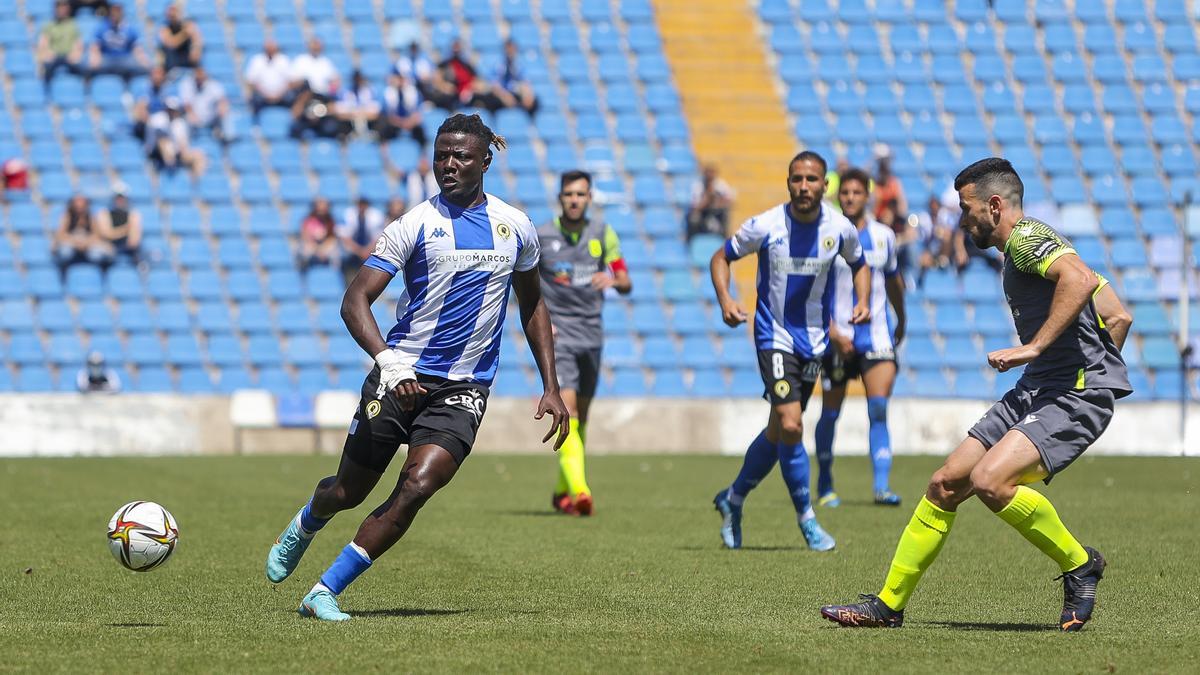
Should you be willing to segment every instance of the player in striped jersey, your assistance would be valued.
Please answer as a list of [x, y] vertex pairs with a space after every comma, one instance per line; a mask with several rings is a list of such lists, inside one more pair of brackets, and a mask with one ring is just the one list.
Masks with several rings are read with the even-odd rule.
[[858, 301], [852, 311], [851, 322], [857, 324], [870, 320], [871, 274], [863, 262], [862, 247], [853, 224], [822, 202], [827, 164], [819, 154], [807, 151], [797, 154], [790, 163], [787, 181], [790, 201], [748, 219], [712, 258], [710, 270], [725, 323], [734, 328], [749, 318], [729, 293], [730, 262], [754, 252], [758, 255], [757, 290], [754, 336], [766, 397], [772, 405], [768, 424], [749, 446], [742, 468], [732, 486], [719, 492], [713, 502], [723, 519], [721, 537], [728, 548], [740, 548], [742, 501], [778, 461], [795, 508], [800, 528], [810, 549], [824, 552], [833, 548], [836, 541], [818, 524], [810, 502], [808, 457], [802, 441], [802, 415], [820, 370], [820, 360], [827, 348], [834, 287], [828, 276], [835, 257], [842, 257], [853, 271]]
[[[310, 501], [298, 512], [269, 553], [266, 569], [269, 580], [278, 584], [293, 572], [314, 534], [339, 512], [359, 505], [376, 485], [401, 443], [409, 446], [397, 486], [386, 501], [365, 519], [355, 536], [302, 601], [300, 615], [341, 622], [351, 617], [339, 609], [336, 596], [402, 537], [425, 502], [450, 481], [470, 451], [486, 408], [489, 387], [495, 375], [509, 289], [515, 287], [523, 326], [542, 376], [544, 391], [534, 418], [550, 414], [555, 422], [543, 442], [557, 433], [556, 450], [567, 437], [569, 415], [557, 388], [550, 318], [541, 296], [538, 267], [540, 242], [527, 215], [484, 191], [483, 178], [492, 158], [490, 146], [505, 147], [504, 140], [491, 132], [476, 115], [455, 115], [441, 124], [434, 145], [434, 172], [441, 191], [386, 227], [373, 252], [347, 290], [341, 312], [354, 339], [378, 364], [366, 378], [336, 475], [320, 480]], [[397, 309], [398, 321], [385, 338], [381, 336], [369, 307], [397, 274], [403, 274], [405, 288]]]
[[[891, 229], [874, 220], [867, 212], [870, 177], [860, 169], [850, 169], [841, 174], [838, 198], [843, 214], [855, 225], [871, 275], [871, 319], [867, 324], [851, 325], [850, 320], [855, 300], [850, 268], [840, 259], [834, 262], [835, 288], [833, 321], [830, 327], [831, 349], [826, 350], [823, 365], [823, 396], [821, 416], [816, 428], [816, 453], [819, 465], [818, 484], [818, 504], [835, 508], [839, 503], [832, 477], [834, 432], [845, 396], [847, 381], [860, 376], [866, 390], [869, 424], [869, 446], [874, 472], [874, 500], [876, 504], [898, 506], [901, 498], [889, 489], [891, 461], [890, 438], [887, 425], [887, 406], [897, 372], [895, 349], [903, 338], [906, 324], [903, 277], [898, 271], [895, 235]], [[889, 302], [898, 317], [894, 337], [889, 326], [886, 306]]]

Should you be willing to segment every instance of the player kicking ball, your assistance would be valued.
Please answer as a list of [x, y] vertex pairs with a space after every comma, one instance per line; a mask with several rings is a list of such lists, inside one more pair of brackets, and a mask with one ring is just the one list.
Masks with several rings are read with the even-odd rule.
[[[869, 423], [869, 449], [874, 475], [874, 502], [879, 505], [898, 506], [901, 498], [890, 490], [889, 481], [892, 457], [887, 418], [888, 403], [897, 373], [895, 351], [906, 331], [905, 283], [898, 269], [895, 235], [892, 230], [876, 221], [867, 213], [870, 177], [861, 169], [850, 169], [840, 175], [838, 197], [842, 212], [856, 228], [871, 275], [871, 316], [868, 322], [852, 326], [851, 316], [855, 300], [850, 268], [842, 260], [835, 260], [834, 271], [835, 284], [830, 338], [831, 348], [827, 349], [823, 361], [823, 386], [821, 415], [815, 430], [816, 452], [818, 463], [818, 506], [837, 507], [840, 501], [832, 483], [833, 447], [836, 425], [845, 398], [847, 381], [861, 377], [866, 391]], [[886, 307], [889, 302], [896, 315], [897, 321], [894, 336], [889, 326]]]
[[[339, 608], [337, 596], [405, 534], [421, 507], [451, 480], [471, 450], [496, 370], [509, 288], [515, 288], [523, 327], [542, 376], [544, 390], [534, 418], [550, 414], [555, 422], [543, 442], [558, 432], [555, 448], [562, 445], [568, 430], [568, 413], [559, 395], [554, 367], [551, 323], [540, 293], [538, 237], [527, 215], [484, 191], [483, 178], [492, 158], [490, 146], [506, 146], [475, 114], [449, 117], [439, 128], [434, 145], [434, 172], [441, 192], [389, 224], [345, 294], [341, 313], [352, 336], [377, 364], [365, 380], [336, 475], [320, 480], [311, 498], [288, 525], [268, 554], [265, 573], [273, 584], [283, 581], [294, 571], [314, 535], [338, 512], [358, 506], [377, 484], [401, 444], [409, 446], [395, 490], [363, 522], [357, 533], [300, 603], [300, 615], [335, 622], [352, 618]], [[405, 289], [398, 306], [398, 321], [384, 340], [369, 307], [398, 273], [403, 274]]]
[[1059, 626], [1064, 631], [1078, 631], [1091, 619], [1106, 561], [1095, 549], [1083, 546], [1068, 530], [1047, 498], [1027, 485], [1038, 480], [1049, 481], [1083, 453], [1104, 431], [1112, 417], [1115, 400], [1132, 392], [1119, 349], [1092, 301], [1103, 294], [1105, 306], [1123, 315], [1121, 342], [1130, 322], [1111, 290], [1097, 289], [1097, 277], [1063, 238], [1047, 225], [1023, 215], [1023, 184], [1009, 161], [991, 157], [968, 166], [954, 180], [962, 210], [960, 226], [981, 249], [993, 246], [1004, 252], [1003, 286], [1022, 345], [988, 353], [988, 364], [1002, 373], [1025, 365], [1023, 376], [976, 424], [931, 479], [926, 492], [902, 534], [882, 590], [856, 604], [821, 607], [823, 617], [847, 627], [900, 627], [905, 608], [922, 575], [936, 558], [952, 528], [958, 506], [973, 495], [1059, 566], [1064, 584], [1064, 600]]
[[555, 361], [561, 394], [570, 415], [570, 431], [558, 455], [558, 482], [552, 497], [552, 507], [561, 514], [591, 516], [594, 508], [593, 494], [586, 481], [584, 454], [587, 420], [599, 377], [604, 334], [602, 316], [605, 289], [613, 288], [624, 296], [633, 290], [616, 232], [602, 221], [593, 220], [587, 217], [592, 195], [592, 177], [587, 172], [575, 170], [562, 173], [559, 197], [562, 215], [537, 230], [542, 251], [539, 265], [545, 302], [554, 328]]
[[808, 455], [803, 443], [802, 415], [820, 371], [820, 361], [828, 346], [832, 291], [830, 271], [835, 257], [842, 257], [852, 271], [857, 301], [851, 313], [851, 323], [862, 324], [870, 319], [871, 274], [864, 261], [857, 229], [844, 217], [822, 203], [827, 165], [821, 155], [807, 150], [796, 155], [790, 163], [787, 184], [790, 201], [748, 219], [711, 259], [710, 272], [725, 324], [735, 328], [749, 318], [729, 293], [730, 262], [755, 252], [758, 256], [757, 289], [754, 335], [760, 369], [771, 411], [767, 425], [749, 446], [741, 469], [733, 484], [717, 493], [713, 503], [722, 518], [721, 535], [724, 545], [732, 550], [742, 546], [741, 520], [744, 500], [778, 462], [796, 511], [799, 525], [810, 550], [825, 551], [835, 548], [835, 540], [818, 523], [810, 501]]

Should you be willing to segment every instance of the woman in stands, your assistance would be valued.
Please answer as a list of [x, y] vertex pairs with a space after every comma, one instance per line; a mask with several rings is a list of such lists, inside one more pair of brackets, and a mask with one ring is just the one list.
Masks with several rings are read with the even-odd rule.
[[301, 222], [300, 229], [300, 268], [303, 273], [315, 265], [333, 265], [338, 258], [338, 243], [329, 200], [323, 197], [317, 197], [312, 203], [310, 210]]

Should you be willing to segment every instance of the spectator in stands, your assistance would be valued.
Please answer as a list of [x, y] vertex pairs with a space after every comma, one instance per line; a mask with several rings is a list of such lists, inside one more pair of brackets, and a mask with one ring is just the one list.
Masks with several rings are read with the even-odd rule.
[[516, 44], [511, 38], [504, 42], [504, 56], [497, 70], [495, 93], [503, 107], [511, 108], [520, 107], [532, 116], [536, 113], [538, 102], [531, 85], [525, 78], [518, 64], [519, 50]]
[[826, 173], [826, 181], [827, 185], [824, 198], [828, 206], [840, 212], [841, 209], [839, 197], [841, 175], [850, 170], [851, 166], [848, 160], [843, 156], [839, 156], [836, 161], [836, 165]]
[[103, 266], [109, 262], [110, 257], [103, 241], [99, 238], [92, 213], [90, 203], [86, 196], [78, 194], [71, 198], [67, 208], [62, 215], [59, 226], [53, 238], [54, 256], [61, 276], [65, 282], [67, 269], [72, 265], [84, 261]]
[[394, 73], [403, 77], [409, 82], [416, 86], [422, 97], [428, 98], [432, 89], [432, 82], [435, 71], [435, 64], [421, 52], [420, 45], [414, 40], [408, 44], [407, 52], [398, 59], [394, 67]]
[[423, 149], [427, 140], [423, 125], [422, 101], [423, 97], [415, 83], [406, 75], [396, 72], [389, 78], [389, 82], [384, 92], [384, 102], [379, 131], [382, 140], [389, 141], [407, 132]]
[[691, 203], [687, 215], [687, 236], [689, 240], [697, 234], [706, 233], [724, 237], [728, 226], [729, 212], [736, 194], [730, 185], [719, 177], [717, 167], [710, 163], [703, 167], [701, 177], [693, 183], [691, 191]]
[[128, 256], [138, 268], [143, 268], [143, 259], [140, 247], [142, 236], [142, 218], [140, 213], [130, 205], [127, 194], [127, 188], [122, 184], [116, 184], [110, 205], [97, 213], [95, 224], [98, 237], [114, 259], [119, 256]]
[[917, 215], [917, 226], [919, 240], [922, 244], [919, 261], [920, 268], [917, 278], [918, 287], [923, 286], [924, 274], [930, 269], [943, 269], [949, 266], [954, 244], [954, 232], [957, 228], [956, 223], [952, 222], [952, 211], [944, 208], [938, 195], [930, 195], [926, 211]]
[[166, 109], [165, 102], [169, 94], [165, 70], [158, 66], [154, 66], [149, 73], [149, 86], [145, 95], [135, 102], [132, 113], [134, 135], [145, 143], [147, 139], [147, 131], [151, 118], [160, 113], [164, 113]]
[[892, 228], [899, 235], [899, 228], [905, 224], [908, 213], [908, 206], [903, 187], [899, 180], [890, 169], [891, 151], [886, 145], [878, 144], [875, 150], [877, 168], [872, 195], [874, 202], [874, 215], [876, 220]]
[[300, 229], [300, 259], [299, 264], [301, 272], [305, 272], [314, 265], [334, 265], [337, 257], [338, 243], [329, 200], [318, 196], [312, 203], [309, 211], [301, 222]]
[[249, 99], [256, 123], [263, 107], [273, 106], [290, 108], [295, 100], [292, 91], [292, 65], [287, 56], [279, 52], [278, 44], [273, 40], [269, 39], [264, 42], [264, 49], [262, 53], [254, 55], [249, 61], [244, 74], [244, 78], [249, 88]]
[[203, 49], [203, 37], [194, 21], [184, 18], [178, 4], [171, 4], [166, 8], [165, 19], [158, 35], [163, 67], [169, 75], [176, 68], [194, 68], [199, 65]]
[[106, 16], [108, 12], [110, 3], [106, 0], [69, 0], [69, 10], [72, 17], [76, 16], [80, 10], [86, 8], [90, 9], [95, 16]]
[[378, 129], [381, 110], [380, 102], [361, 71], [355, 70], [351, 77], [350, 86], [343, 88], [332, 106], [334, 117], [338, 120], [337, 135], [343, 139], [351, 134], [366, 135], [369, 129]]
[[428, 98], [435, 105], [451, 112], [463, 106], [476, 106], [494, 110], [499, 107], [499, 100], [488, 83], [479, 77], [475, 67], [464, 54], [461, 39], [455, 39], [451, 44], [449, 56], [439, 63], [433, 74]]
[[110, 4], [107, 19], [101, 22], [94, 35], [91, 47], [90, 61], [91, 69], [88, 75], [112, 74], [120, 76], [127, 84], [132, 78], [147, 74], [149, 66], [147, 57], [139, 42], [140, 34], [125, 18], [123, 7], [119, 4]]
[[0, 166], [0, 171], [3, 175], [3, 198], [7, 200], [9, 194], [15, 192], [24, 192], [29, 189], [28, 170], [28, 165], [22, 157], [14, 157], [6, 160]]
[[996, 249], [992, 248], [985, 250], [979, 248], [969, 236], [960, 228], [956, 228], [953, 237], [953, 262], [958, 272], [962, 273], [969, 266], [971, 259], [979, 259], [998, 273], [1002, 271], [1004, 264], [1002, 256]]
[[329, 106], [335, 98], [340, 87], [340, 79], [335, 66], [330, 59], [323, 54], [323, 43], [316, 37], [309, 39], [308, 52], [292, 60], [292, 87], [295, 98], [292, 108], [293, 121], [290, 134], [299, 139], [309, 130], [323, 136], [333, 137], [337, 132], [337, 119], [330, 114]]
[[355, 205], [347, 208], [344, 213], [342, 222], [337, 226], [337, 237], [341, 242], [343, 250], [342, 263], [342, 271], [347, 287], [365, 260], [372, 254], [376, 241], [387, 224], [384, 213], [372, 206], [366, 196], [359, 196]]
[[423, 154], [419, 159], [415, 169], [407, 173], [405, 180], [407, 196], [408, 205], [417, 205], [429, 199], [440, 192], [439, 188], [428, 158]]
[[79, 392], [84, 393], [118, 393], [121, 388], [121, 382], [118, 373], [113, 369], [107, 366], [104, 355], [97, 351], [92, 351], [88, 355], [85, 367], [79, 370], [76, 377], [76, 385]]
[[42, 70], [42, 75], [45, 88], [48, 93], [55, 74], [61, 69], [65, 69], [72, 74], [81, 75], [86, 73], [82, 66], [83, 44], [77, 24], [71, 16], [69, 3], [65, 0], [57, 0], [54, 7], [54, 18], [43, 26], [37, 43], [37, 57]]
[[385, 215], [385, 226], [402, 217], [407, 210], [407, 205], [404, 198], [396, 196], [389, 199], [387, 203]]
[[185, 118], [192, 129], [207, 129], [220, 141], [226, 143], [233, 139], [234, 133], [229, 101], [221, 84], [208, 76], [206, 69], [198, 64], [191, 75], [183, 80], [179, 86], [179, 97], [184, 108]]
[[194, 177], [202, 176], [207, 161], [203, 152], [190, 144], [191, 131], [184, 114], [182, 103], [177, 97], [170, 96], [164, 100], [164, 110], [150, 115], [146, 129], [146, 144], [148, 156], [159, 168], [172, 172], [180, 168], [185, 168], [191, 171]]

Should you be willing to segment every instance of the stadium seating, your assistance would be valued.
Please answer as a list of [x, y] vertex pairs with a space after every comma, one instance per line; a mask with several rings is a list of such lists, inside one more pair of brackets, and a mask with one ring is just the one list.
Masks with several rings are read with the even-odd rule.
[[[307, 34], [321, 35], [345, 78], [354, 63], [378, 86], [398, 53], [390, 41], [393, 22], [413, 20], [435, 50], [460, 35], [486, 73], [495, 65], [505, 35], [518, 40], [525, 69], [543, 105], [535, 118], [511, 110], [484, 117], [513, 143], [489, 173], [489, 189], [544, 222], [555, 212], [556, 173], [580, 166], [595, 172], [598, 207], [618, 231], [636, 283], [632, 299], [613, 299], [605, 313], [608, 345], [602, 391], [610, 394], [676, 396], [758, 396], [762, 389], [745, 333], [724, 328], [707, 289], [704, 266], [715, 242], [701, 239], [686, 247], [682, 234], [682, 200], [698, 166], [651, 2], [632, 0], [585, 2], [327, 0], [297, 4], [287, 0], [187, 4], [206, 37], [205, 63], [231, 96], [239, 138], [225, 147], [200, 137], [211, 164], [199, 181], [149, 170], [129, 129], [120, 79], [101, 76], [89, 86], [62, 72], [44, 94], [33, 57], [36, 34], [52, 3], [17, 0], [1, 23], [0, 160], [20, 156], [30, 164], [32, 191], [0, 207], [0, 387], [23, 391], [70, 389], [87, 350], [101, 350], [133, 391], [226, 392], [251, 385], [288, 393], [359, 386], [365, 358], [347, 337], [338, 316], [341, 276], [330, 268], [296, 272], [296, 224], [314, 193], [331, 198], [337, 213], [359, 193], [381, 202], [404, 187], [389, 167], [410, 169], [421, 151], [407, 138], [381, 149], [367, 140], [298, 142], [287, 137], [288, 112], [267, 108], [254, 126], [240, 79], [245, 62], [271, 34], [287, 53], [300, 53]], [[1125, 350], [1147, 397], [1174, 396], [1179, 384], [1170, 338], [1179, 297], [1200, 280], [1181, 277], [1176, 200], [1198, 191], [1196, 146], [1200, 139], [1200, 49], [1183, 3], [1025, 1], [833, 0], [763, 0], [757, 4], [767, 48], [774, 51], [797, 143], [865, 162], [874, 141], [889, 143], [912, 205], [944, 189], [959, 165], [1001, 150], [1024, 172], [1027, 200], [1081, 225], [1076, 245], [1090, 264], [1107, 272], [1138, 313], [1135, 335]], [[1010, 380], [981, 367], [987, 349], [1015, 339], [993, 274], [973, 265], [961, 278], [936, 272], [914, 291], [899, 394], [993, 396]], [[119, 179], [144, 217], [148, 273], [120, 260], [103, 279], [96, 269], [77, 265], [61, 282], [50, 258], [50, 237], [66, 200], [77, 190], [101, 204]], [[537, 377], [515, 320], [509, 322], [497, 394], [535, 394]], [[145, 35], [161, 20], [162, 0], [127, 3]], [[380, 324], [391, 323], [399, 287], [376, 303]], [[436, 129], [442, 114], [431, 110], [426, 125]], [[83, 12], [85, 35], [96, 21]]]

